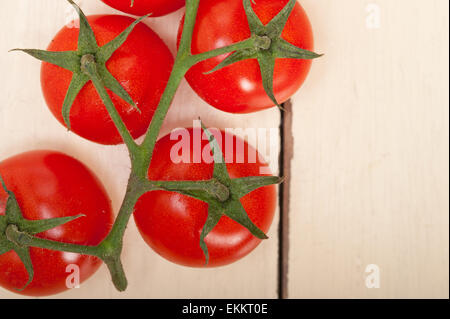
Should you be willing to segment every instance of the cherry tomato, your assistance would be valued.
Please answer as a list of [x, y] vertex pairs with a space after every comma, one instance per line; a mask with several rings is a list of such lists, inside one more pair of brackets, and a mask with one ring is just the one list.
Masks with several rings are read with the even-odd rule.
[[[177, 264], [194, 267], [205, 267], [205, 257], [200, 245], [200, 236], [208, 215], [208, 204], [199, 200], [176, 193], [163, 191], [156, 191], [145, 194], [138, 202], [135, 209], [134, 217], [139, 230], [144, 239], [151, 248], [165, 258]], [[188, 129], [190, 145], [186, 149], [191, 151], [184, 161], [180, 163], [171, 159], [171, 152], [173, 148], [179, 141], [171, 139], [169, 134], [157, 142], [148, 177], [152, 180], [207, 180], [212, 178], [214, 164], [200, 154], [202, 150], [209, 154], [211, 149], [207, 140], [201, 141], [201, 148], [194, 147], [194, 129]], [[226, 265], [241, 259], [255, 249], [261, 241], [255, 237], [244, 227], [227, 217], [222, 217], [218, 224], [205, 239], [210, 255], [208, 267]], [[251, 220], [263, 231], [267, 232], [273, 220], [276, 202], [276, 192], [274, 186], [268, 186], [256, 190], [242, 198], [241, 202]], [[249, 154], [255, 154], [256, 150], [240, 139], [227, 133], [221, 132], [223, 142], [227, 135], [233, 143], [232, 163], [226, 165], [231, 178], [236, 178], [252, 176], [261, 176], [260, 168], [268, 166], [257, 159], [255, 163], [249, 163]], [[243, 151], [236, 145], [237, 141], [242, 141], [244, 145]], [[241, 155], [245, 163], [237, 163]], [[194, 161], [197, 156], [200, 160]], [[196, 131], [201, 137], [201, 132]]]
[[185, 5], [185, 0], [134, 0], [134, 3], [132, 5], [132, 0], [101, 0], [105, 3], [114, 8], [123, 12], [135, 15], [142, 16], [147, 14], [152, 13], [152, 17], [157, 17], [165, 15], [173, 12], [179, 9]]
[[[211, 74], [206, 74], [232, 53], [230, 53], [200, 63], [190, 69], [186, 76], [187, 81], [199, 96], [211, 105], [221, 110], [232, 113], [250, 113], [273, 107], [274, 105], [264, 90], [259, 65], [256, 60], [247, 60], [236, 63]], [[248, 39], [251, 35], [243, 5], [243, 0], [201, 0], [199, 7], [197, 21], [193, 36], [192, 53], [197, 54], [233, 44]], [[301, 86], [306, 78], [311, 66], [311, 60], [278, 59], [275, 66], [274, 77], [274, 92], [278, 102], [282, 103], [289, 99]], [[297, 2], [285, 27], [282, 35], [284, 39], [298, 47], [308, 50], [313, 50], [313, 37], [312, 28], [305, 12]], [[252, 7], [264, 25], [270, 22], [288, 2], [288, 0], [256, 0]], [[182, 29], [180, 24], [180, 34]]]
[[[97, 245], [104, 239], [109, 232], [113, 221], [113, 216], [109, 198], [103, 186], [91, 171], [78, 161], [61, 153], [50, 151], [33, 151], [12, 157], [0, 163], [0, 174], [4, 179], [8, 189], [15, 193], [25, 219], [37, 220], [78, 215], [82, 213], [86, 216], [37, 235], [41, 238], [80, 245]], [[30, 285], [22, 291], [15, 290], [22, 287], [28, 282], [28, 274], [23, 264], [15, 252], [11, 251], [0, 256], [0, 286], [17, 293], [32, 296], [45, 296], [67, 291], [66, 280], [71, 274], [76, 275], [79, 268], [80, 282], [86, 281], [100, 266], [102, 261], [95, 257], [30, 247], [30, 253], [34, 271], [34, 278]], [[1, 188], [0, 193], [0, 214], [4, 216], [7, 195]], [[66, 268], [73, 264], [73, 268]]]
[[[173, 63], [173, 56], [167, 47], [157, 34], [144, 24], [140, 23], [135, 28], [126, 41], [113, 55], [107, 63], [107, 68], [125, 89], [140, 109], [141, 113], [110, 91], [112, 100], [133, 137], [137, 138], [144, 134], [150, 122], [169, 77]], [[72, 107], [70, 119], [73, 132], [87, 139], [98, 143], [110, 145], [119, 144], [123, 142], [92, 82], [88, 82], [78, 95]], [[65, 126], [62, 114], [62, 107], [65, 96], [72, 78], [71, 72], [49, 63], [42, 63], [41, 80], [44, 97], [53, 115]], [[100, 46], [104, 45], [115, 38], [131, 24], [134, 20], [128, 17], [116, 15], [96, 15], [87, 18], [95, 34], [97, 41]], [[55, 37], [47, 49], [51, 51], [60, 51], [77, 50], [79, 27], [73, 27], [65, 26]]]

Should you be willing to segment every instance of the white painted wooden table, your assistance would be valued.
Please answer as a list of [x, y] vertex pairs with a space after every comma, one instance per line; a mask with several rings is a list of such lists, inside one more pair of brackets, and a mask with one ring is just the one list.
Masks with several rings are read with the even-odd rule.
[[[416, 0], [339, 0], [303, 0], [303, 4], [309, 14], [315, 28], [317, 48], [327, 56], [315, 63], [311, 75], [303, 89], [294, 97], [293, 128], [295, 140], [291, 192], [291, 230], [289, 284], [290, 297], [305, 298], [383, 298], [448, 297], [449, 283], [448, 154], [448, 101], [448, 10], [449, 2], [445, 0], [420, 1]], [[376, 264], [380, 271], [380, 289], [366, 288], [366, 266]], [[379, 28], [374, 20], [378, 10], [380, 15]]]
[[[371, 298], [448, 297], [448, 229], [448, 1], [390, 0], [301, 0], [314, 26], [317, 51], [326, 53], [325, 57], [315, 62], [309, 78], [303, 88], [293, 99], [293, 112], [285, 116], [292, 121], [293, 147], [289, 210], [289, 242], [286, 290], [290, 298]], [[129, 171], [129, 163], [125, 148], [98, 146], [67, 132], [48, 111], [40, 91], [39, 76], [40, 63], [23, 54], [6, 52], [15, 47], [44, 48], [73, 12], [62, 0], [18, 0], [0, 2], [0, 67], [2, 71], [0, 90], [3, 102], [0, 107], [0, 160], [27, 150], [48, 148], [62, 151], [76, 157], [94, 169], [107, 187], [116, 211], [121, 201]], [[129, 289], [124, 293], [116, 293], [105, 266], [81, 287], [56, 296], [62, 298], [274, 298], [278, 295], [278, 216], [269, 234], [271, 239], [263, 243], [247, 258], [231, 266], [212, 270], [192, 270], [166, 262], [147, 247], [131, 221], [125, 240], [124, 264], [129, 280]], [[173, 128], [192, 125], [192, 120], [200, 116], [210, 125], [222, 128], [243, 127], [279, 128], [280, 116], [276, 109], [245, 116], [228, 115], [205, 105], [184, 82], [175, 99], [162, 133], [166, 134]], [[175, 51], [175, 35], [182, 10], [167, 17], [147, 21]], [[80, 3], [87, 14], [116, 13], [98, 0], [84, 0]], [[379, 268], [380, 288], [366, 288], [366, 267], [372, 264]], [[21, 298], [0, 289], [0, 298]], [[278, 171], [278, 161], [276, 157], [270, 161], [274, 170]]]

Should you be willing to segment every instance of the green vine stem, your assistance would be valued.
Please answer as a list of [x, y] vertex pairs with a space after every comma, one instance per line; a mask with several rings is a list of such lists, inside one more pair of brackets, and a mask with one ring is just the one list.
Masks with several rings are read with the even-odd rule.
[[105, 88], [101, 78], [98, 73], [96, 60], [94, 56], [90, 54], [85, 54], [81, 59], [81, 71], [87, 75], [88, 75], [106, 107], [107, 110], [116, 127], [121, 135], [121, 136], [128, 148], [131, 155], [137, 152], [137, 145], [134, 140], [123, 121], [119, 113], [115, 107], [106, 89]]
[[[91, 79], [130, 153], [132, 169], [124, 199], [111, 231], [107, 237], [97, 246], [83, 246], [64, 243], [38, 238], [29, 233], [22, 231], [14, 225], [8, 225], [0, 218], [0, 226], [5, 225], [4, 233], [6, 238], [0, 233], [0, 252], [14, 246], [19, 252], [21, 247], [35, 247], [95, 256], [104, 261], [110, 271], [113, 283], [120, 292], [127, 288], [127, 281], [121, 260], [124, 234], [137, 202], [142, 195], [150, 191], [163, 190], [172, 191], [196, 198], [209, 203], [210, 209], [210, 218], [215, 223], [207, 224], [203, 232], [201, 245], [208, 262], [207, 248], [203, 240], [211, 229], [211, 225], [216, 223], [221, 214], [226, 215], [245, 226], [256, 236], [261, 239], [268, 238], [249, 219], [239, 201], [240, 197], [255, 189], [268, 185], [281, 183], [282, 179], [278, 177], [251, 177], [233, 180], [227, 174], [225, 164], [216, 163], [213, 178], [208, 181], [149, 181], [147, 177], [156, 142], [167, 113], [180, 84], [188, 70], [199, 62], [228, 53], [252, 50], [268, 50], [272, 42], [268, 37], [256, 34], [244, 41], [211, 51], [194, 55], [191, 51], [192, 39], [200, 0], [186, 0], [186, 11], [183, 30], [173, 69], [167, 85], [141, 146], [136, 144], [113, 104], [105, 88], [105, 84], [117, 94], [128, 101], [129, 96], [108, 74], [104, 66], [108, 57], [126, 38], [133, 28], [142, 18], [138, 20], [108, 45], [100, 48], [96, 47], [95, 37], [82, 12], [72, 0], [68, 0], [78, 11], [83, 31], [87, 40], [78, 48], [78, 52], [66, 52], [58, 53], [35, 50], [21, 50], [39, 59], [50, 61], [74, 72], [74, 87], [68, 96], [72, 101], [76, 96], [76, 89], [81, 89], [81, 85]], [[210, 143], [214, 148], [215, 157], [219, 158], [221, 154], [212, 136]], [[80, 68], [66, 61], [77, 61], [76, 54], [81, 55]], [[87, 51], [86, 46], [97, 52], [95, 56]], [[66, 103], [67, 118], [70, 110], [70, 103]], [[291, 0], [286, 7], [292, 7], [296, 0]], [[12, 216], [13, 209], [7, 210], [6, 215]], [[17, 218], [19, 209], [17, 204], [14, 213]], [[249, 0], [243, 0], [244, 6], [249, 6]], [[52, 225], [61, 221], [48, 221]], [[212, 135], [204, 128], [208, 136]], [[10, 192], [10, 199], [15, 196]], [[32, 268], [29, 272], [32, 279]], [[291, 13], [285, 12], [285, 16]]]

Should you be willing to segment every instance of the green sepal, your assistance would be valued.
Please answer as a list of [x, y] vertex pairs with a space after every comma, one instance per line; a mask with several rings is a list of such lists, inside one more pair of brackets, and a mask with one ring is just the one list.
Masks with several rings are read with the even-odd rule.
[[41, 61], [56, 65], [72, 72], [80, 72], [80, 57], [76, 51], [49, 51], [34, 49], [14, 49], [9, 52], [19, 51], [23, 52]]
[[282, 38], [278, 38], [274, 43], [274, 53], [277, 59], [278, 58], [303, 59], [307, 60], [314, 59], [321, 57], [324, 54], [318, 54], [314, 52], [297, 47]]
[[247, 213], [241, 203], [239, 198], [233, 198], [233, 200], [229, 202], [224, 213], [228, 217], [240, 224], [246, 228], [256, 237], [260, 239], [268, 239], [267, 235], [254, 224], [249, 217]]
[[256, 34], [260, 35], [264, 34], [265, 30], [265, 27], [256, 14], [253, 9], [251, 3], [254, 1], [247, 0], [243, 0], [244, 11], [245, 11], [249, 26], [252, 34]]
[[258, 57], [257, 59], [259, 63], [262, 79], [263, 88], [268, 96], [272, 101], [275, 105], [281, 108], [281, 106], [278, 102], [274, 94], [273, 83], [275, 64], [276, 57], [269, 51], [262, 51], [258, 53]]
[[266, 25], [266, 30], [268, 31], [266, 35], [272, 38], [282, 37], [281, 36], [282, 34], [285, 26], [295, 6], [296, 2], [296, 0], [290, 0], [282, 10]]
[[213, 230], [223, 216], [223, 211], [222, 213], [223, 208], [215, 203], [209, 203], [208, 212], [208, 216], [200, 236], [200, 246], [204, 254], [205, 258], [205, 265], [209, 264], [209, 251], [205, 239], [209, 233]]
[[202, 122], [202, 128], [209, 142], [212, 154], [213, 154], [214, 164], [213, 177], [217, 179], [226, 186], [229, 186], [231, 180], [229, 176], [224, 157], [221, 149], [218, 143], [213, 134], [205, 127]]
[[28, 280], [24, 287], [20, 288], [14, 288], [18, 291], [22, 291], [33, 281], [34, 275], [34, 271], [31, 259], [29, 247], [20, 247], [16, 245], [13, 249], [19, 257], [24, 265], [28, 274]]
[[21, 222], [20, 229], [21, 231], [31, 235], [35, 235], [52, 229], [63, 225], [73, 221], [82, 217], [86, 217], [86, 215], [81, 214], [74, 216], [63, 217], [49, 219], [39, 220], [34, 220], [32, 221], [28, 220], [24, 220]]
[[217, 71], [230, 65], [242, 61], [249, 59], [253, 59], [257, 58], [256, 52], [257, 53], [256, 49], [249, 49], [247, 50], [237, 51], [232, 54], [225, 59], [213, 69], [212, 70], [205, 73], [203, 73], [207, 75]]
[[285, 179], [277, 176], [257, 176], [253, 177], [248, 177], [233, 179], [233, 186], [236, 188], [235, 191], [240, 197], [243, 197], [255, 190], [263, 187], [271, 185], [275, 185], [283, 183], [284, 180]]
[[[206, 202], [217, 200], [223, 202], [227, 200], [229, 196], [229, 192], [228, 188], [215, 179], [204, 181], [173, 181], [153, 182], [160, 185], [155, 189], [162, 190], [172, 192], [176, 192], [180, 194], [184, 195]], [[156, 188], [153, 185], [149, 188], [154, 189]]]
[[5, 208], [6, 225], [7, 227], [7, 224], [17, 223], [21, 221], [22, 217], [21, 209], [20, 208], [14, 193], [8, 189], [2, 177], [0, 175], [0, 183], [5, 192], [9, 195], [8, 196]]
[[107, 70], [106, 66], [104, 66], [100, 65], [97, 70], [98, 73], [102, 81], [103, 85], [125, 101], [138, 111], [141, 112], [140, 110], [131, 97], [128, 93], [112, 74]]
[[75, 2], [71, 0], [67, 0], [75, 9], [79, 17], [80, 25], [79, 29], [78, 46], [77, 50], [79, 55], [82, 56], [88, 54], [95, 54], [99, 49], [93, 30], [88, 22], [87, 18], [79, 6]]
[[122, 46], [127, 39], [130, 34], [139, 22], [140, 22], [144, 19], [150, 16], [152, 14], [148, 14], [137, 19], [118, 36], [114, 39], [105, 45], [100, 47], [96, 55], [97, 62], [102, 63], [106, 63], [110, 59], [114, 52]]
[[71, 130], [71, 126], [70, 115], [71, 109], [76, 98], [81, 90], [89, 81], [89, 77], [81, 72], [73, 73], [72, 79], [66, 94], [63, 104], [62, 109], [62, 113], [63, 119], [68, 129]]

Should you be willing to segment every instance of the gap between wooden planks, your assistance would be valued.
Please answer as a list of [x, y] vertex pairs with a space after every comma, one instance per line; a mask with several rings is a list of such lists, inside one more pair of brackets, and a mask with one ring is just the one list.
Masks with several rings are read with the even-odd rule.
[[290, 229], [289, 224], [290, 182], [291, 164], [293, 157], [293, 142], [294, 140], [292, 130], [292, 105], [291, 100], [283, 104], [284, 110], [280, 110], [281, 117], [280, 128], [280, 138], [281, 148], [279, 160], [279, 168], [280, 176], [285, 178], [284, 183], [280, 185], [279, 192], [280, 219], [279, 226], [279, 244], [278, 279], [278, 299], [288, 299], [288, 282], [289, 260], [289, 233]]

